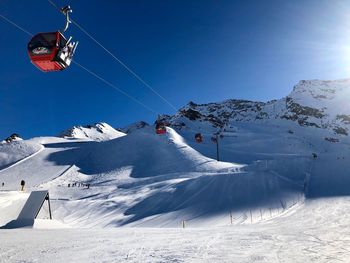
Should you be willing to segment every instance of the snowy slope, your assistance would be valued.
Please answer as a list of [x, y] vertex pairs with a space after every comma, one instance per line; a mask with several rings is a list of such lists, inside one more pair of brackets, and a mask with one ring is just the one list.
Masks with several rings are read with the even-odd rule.
[[[333, 81], [323, 81], [319, 80], [301, 81], [296, 85], [288, 96], [284, 98], [267, 102], [258, 102], [238, 100], [228, 100], [221, 103], [198, 104], [191, 102], [180, 110], [173, 116], [163, 116], [165, 121], [185, 138], [186, 142], [201, 153], [212, 158], [216, 158], [216, 145], [211, 142], [211, 137], [217, 132], [221, 135], [219, 140], [221, 160], [250, 164], [267, 162], [267, 166], [274, 170], [278, 167], [279, 173], [288, 176], [288, 169], [304, 178], [304, 184], [308, 184], [307, 189], [307, 195], [311, 197], [350, 195], [350, 178], [348, 174], [349, 164], [348, 156], [350, 156], [348, 131], [350, 127], [349, 108], [350, 79]], [[194, 135], [199, 132], [203, 134], [204, 142], [200, 144], [195, 142]], [[283, 166], [290, 167], [282, 170]]]
[[[302, 189], [301, 183], [303, 178], [295, 177], [293, 173], [283, 175], [273, 174], [258, 165], [250, 167], [233, 163], [219, 162], [202, 155], [186, 144], [181, 136], [169, 127], [167, 136], [156, 135], [151, 127], [142, 129], [116, 139], [98, 143], [92, 141], [74, 142], [51, 138], [38, 139], [45, 146], [44, 150], [34, 157], [0, 173], [0, 177], [5, 181], [5, 190], [18, 190], [20, 180], [25, 178], [27, 189], [49, 189], [55, 219], [72, 226], [87, 227], [111, 227], [124, 225], [143, 226], [177, 226], [182, 219], [191, 220], [194, 225], [222, 225], [222, 215], [230, 211], [238, 212], [249, 207], [268, 206], [272, 209], [279, 209], [281, 200], [287, 200], [301, 193]], [[75, 182], [77, 187], [67, 187]], [[298, 183], [292, 183], [288, 180], [295, 180]], [[282, 176], [291, 176], [289, 179]], [[90, 183], [90, 188], [85, 187]]]
[[123, 132], [127, 134], [142, 128], [149, 126], [149, 124], [143, 121], [139, 121], [128, 125], [126, 127], [119, 129]]
[[43, 149], [42, 145], [40, 144], [28, 141], [13, 141], [15, 142], [7, 143], [0, 143], [0, 170], [5, 168], [13, 164], [38, 152]]
[[97, 141], [103, 141], [117, 138], [125, 135], [125, 134], [119, 131], [118, 131], [106, 123], [97, 123], [93, 125], [79, 126], [75, 126], [67, 130], [62, 132], [59, 136], [63, 138], [85, 139]]
[[[18, 190], [20, 180], [25, 179], [27, 189], [49, 189], [56, 220], [72, 227], [102, 227], [129, 226], [176, 227], [182, 221], [190, 222], [191, 226], [218, 226], [227, 224], [227, 215], [231, 213], [235, 219], [233, 224], [249, 224], [258, 222], [267, 213], [273, 218], [303, 206], [305, 198], [317, 198], [350, 194], [350, 178], [347, 174], [350, 139], [338, 128], [348, 129], [345, 117], [348, 113], [345, 106], [339, 113], [335, 109], [334, 104], [344, 103], [349, 81], [343, 80], [332, 82], [318, 81], [300, 82], [288, 97], [268, 103], [230, 100], [224, 102], [199, 105], [192, 103], [181, 109], [175, 116], [163, 116], [172, 128], [168, 128], [166, 135], [156, 135], [152, 126], [145, 126], [140, 129], [134, 128], [128, 135], [106, 140], [96, 137], [96, 127], [74, 129], [74, 134], [66, 139], [50, 137], [33, 139], [29, 142], [43, 145], [44, 150], [0, 172], [0, 181], [6, 182], [3, 190]], [[219, 153], [221, 162], [216, 161], [216, 145], [211, 140], [214, 132], [219, 132]], [[194, 134], [199, 132], [203, 134], [203, 143], [195, 143]], [[335, 95], [324, 98], [321, 92]], [[327, 87], [335, 91], [323, 91]]]
[[0, 226], [2, 226], [11, 221], [17, 218], [29, 195], [28, 193], [23, 193], [15, 191], [11, 192], [8, 192], [0, 191]]
[[4, 140], [0, 142], [1, 143], [9, 143], [18, 141], [22, 141], [23, 139], [17, 134], [15, 133], [11, 135]]
[[[5, 190], [15, 190], [19, 189], [19, 184], [22, 179], [26, 181], [26, 186], [34, 186], [52, 179], [58, 176], [71, 166], [69, 165], [57, 165], [48, 159], [48, 156], [54, 153], [64, 151], [68, 153], [62, 157], [65, 160], [72, 162], [80, 158], [83, 158], [84, 156], [75, 155], [75, 150], [85, 143], [86, 141], [72, 141], [56, 137], [39, 137], [27, 141], [23, 141], [23, 143], [30, 143], [38, 146], [40, 150], [16, 162], [9, 167], [0, 170], [0, 181], [5, 183]], [[72, 150], [72, 152], [67, 152], [68, 148]]]

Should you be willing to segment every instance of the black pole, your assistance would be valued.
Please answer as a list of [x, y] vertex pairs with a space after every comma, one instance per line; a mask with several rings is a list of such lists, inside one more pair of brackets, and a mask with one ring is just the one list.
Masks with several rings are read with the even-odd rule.
[[49, 212], [50, 219], [52, 220], [52, 212], [51, 211], [50, 200], [48, 192], [46, 198], [48, 202]]
[[219, 157], [219, 136], [220, 135], [216, 134], [216, 142], [217, 156], [217, 160], [218, 162], [220, 158]]

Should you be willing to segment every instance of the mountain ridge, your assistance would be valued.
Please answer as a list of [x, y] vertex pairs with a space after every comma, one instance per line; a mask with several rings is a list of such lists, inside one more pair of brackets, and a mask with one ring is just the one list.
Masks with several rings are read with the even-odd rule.
[[350, 97], [350, 79], [343, 79], [341, 80], [328, 81], [320, 80], [301, 80], [298, 84], [294, 86], [290, 94], [278, 100], [271, 100], [266, 102], [234, 99], [230, 99], [215, 103], [198, 104], [191, 101], [177, 112], [173, 115], [164, 115], [160, 117], [172, 127], [179, 129], [183, 128], [188, 121], [197, 122], [208, 122], [213, 128], [222, 129], [234, 122], [242, 122], [269, 123], [274, 124], [283, 122], [287, 125], [296, 125], [307, 127], [314, 127], [329, 130], [335, 135], [348, 135], [350, 127], [350, 106], [347, 106], [347, 96]]
[[122, 136], [125, 136], [126, 134], [113, 128], [113, 127], [108, 124], [104, 122], [98, 122], [93, 125], [77, 126], [73, 126], [73, 127], [62, 132], [57, 136], [62, 138], [79, 139], [85, 139], [97, 141], [104, 141], [113, 139], [118, 138]]

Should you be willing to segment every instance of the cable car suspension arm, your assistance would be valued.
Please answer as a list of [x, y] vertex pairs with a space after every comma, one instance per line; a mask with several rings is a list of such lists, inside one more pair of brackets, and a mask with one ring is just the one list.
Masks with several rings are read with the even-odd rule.
[[70, 5], [66, 6], [60, 9], [61, 13], [63, 13], [65, 15], [66, 19], [66, 23], [64, 28], [62, 32], [63, 34], [68, 28], [70, 23], [72, 23], [69, 16], [70, 15], [68, 14], [73, 12], [70, 6], [68, 6]]

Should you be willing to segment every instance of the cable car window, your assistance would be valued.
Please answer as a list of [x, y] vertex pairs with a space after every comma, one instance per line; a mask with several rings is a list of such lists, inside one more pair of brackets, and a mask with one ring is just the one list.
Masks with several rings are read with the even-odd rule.
[[49, 33], [39, 34], [34, 37], [29, 44], [28, 47], [29, 50], [32, 51], [35, 49], [40, 48], [45, 48], [50, 49], [56, 46], [56, 34], [54, 31], [53, 33]]

